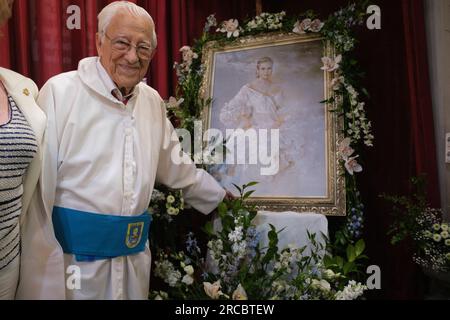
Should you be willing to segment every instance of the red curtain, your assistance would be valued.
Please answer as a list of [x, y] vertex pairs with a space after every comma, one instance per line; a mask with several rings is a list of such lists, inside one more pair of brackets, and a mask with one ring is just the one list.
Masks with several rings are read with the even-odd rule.
[[422, 273], [411, 261], [412, 250], [408, 242], [396, 247], [390, 246], [386, 231], [392, 221], [388, 214], [390, 207], [373, 196], [380, 193], [407, 194], [411, 192], [408, 182], [410, 177], [425, 174], [427, 178], [428, 203], [434, 207], [440, 207], [439, 190], [432, 104], [428, 68], [423, 0], [402, 0], [400, 1], [380, 1], [383, 19], [383, 31], [364, 38], [362, 48], [367, 55], [364, 66], [368, 72], [369, 93], [371, 91], [371, 117], [375, 123], [376, 147], [370, 155], [366, 155], [368, 169], [374, 173], [363, 178], [368, 202], [368, 219], [370, 244], [374, 253], [371, 258], [374, 262], [381, 261], [385, 287], [391, 287], [386, 296], [397, 299], [420, 298], [427, 291]]
[[[379, 194], [407, 194], [409, 190], [408, 181], [411, 176], [426, 172], [428, 179], [428, 192], [430, 204], [439, 207], [439, 196], [433, 123], [426, 51], [425, 30], [422, 0], [380, 0], [372, 2], [380, 6], [382, 14], [382, 30], [369, 30], [363, 27], [358, 30], [359, 43], [355, 54], [365, 72], [364, 84], [371, 95], [367, 107], [375, 135], [375, 147], [362, 154], [364, 173], [358, 176], [362, 196], [365, 204], [366, 234], [370, 264], [380, 265], [382, 275], [382, 290], [371, 292], [374, 298], [421, 298], [424, 288], [421, 273], [411, 260], [411, 250], [408, 244], [395, 247], [390, 245], [387, 231], [391, 222], [389, 205], [379, 199]], [[17, 71], [32, 78], [41, 86], [50, 77], [58, 73], [75, 69], [79, 60], [96, 54], [95, 43], [96, 17], [100, 9], [111, 1], [91, 0], [15, 0], [14, 16], [2, 30], [3, 36], [0, 49], [0, 65]], [[174, 93], [175, 77], [172, 68], [173, 62], [180, 59], [179, 48], [200, 36], [206, 17], [215, 12], [218, 21], [231, 18], [241, 19], [255, 15], [255, 1], [226, 0], [136, 0], [135, 2], [147, 9], [155, 20], [159, 45], [149, 73], [149, 84], [154, 87], [165, 97]], [[345, 5], [347, 0], [321, 1], [313, 0], [263, 0], [263, 10], [273, 12], [285, 10], [290, 14], [297, 14], [313, 8], [323, 18]], [[69, 4], [79, 5], [81, 12], [81, 30], [68, 30], [65, 25], [68, 17], [66, 10]], [[331, 227], [341, 221], [329, 217]]]
[[433, 206], [438, 207], [440, 202], [437, 190], [438, 183], [438, 176], [436, 164], [436, 147], [434, 133], [431, 92], [430, 90], [429, 69], [427, 58], [424, 10], [423, 1], [414, 1], [402, 0], [403, 21], [405, 40], [405, 49], [409, 97], [409, 104], [411, 107], [412, 140], [414, 148], [414, 153], [415, 169], [417, 174], [425, 173], [427, 175], [429, 200]]

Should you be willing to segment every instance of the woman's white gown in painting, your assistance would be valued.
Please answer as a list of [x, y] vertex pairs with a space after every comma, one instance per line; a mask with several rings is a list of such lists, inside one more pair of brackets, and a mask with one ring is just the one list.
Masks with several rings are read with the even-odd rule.
[[[260, 182], [255, 188], [255, 195], [264, 195], [277, 193], [277, 185], [288, 182], [284, 177], [288, 177], [290, 169], [294, 168], [299, 152], [299, 141], [295, 141], [295, 120], [286, 103], [282, 90], [276, 88], [269, 93], [262, 92], [248, 84], [241, 88], [237, 95], [224, 105], [220, 113], [220, 120], [226, 129], [255, 129], [257, 140], [257, 147], [245, 146], [245, 155], [236, 149], [227, 148], [227, 157], [236, 163], [238, 159], [245, 160], [245, 164], [216, 166], [212, 173], [220, 180], [223, 186], [233, 190], [232, 184], [241, 185], [253, 181]], [[271, 163], [278, 162], [278, 169], [275, 174], [267, 175], [261, 175], [261, 169], [271, 167], [267, 164], [261, 164], [258, 153], [271, 157]], [[271, 140], [271, 129], [279, 129], [279, 148], [270, 145], [276, 142]], [[263, 143], [260, 136], [265, 134], [259, 129], [267, 129], [267, 144]], [[249, 164], [250, 156], [256, 156], [257, 164]], [[278, 190], [285, 192], [281, 196], [285, 196], [286, 186]]]

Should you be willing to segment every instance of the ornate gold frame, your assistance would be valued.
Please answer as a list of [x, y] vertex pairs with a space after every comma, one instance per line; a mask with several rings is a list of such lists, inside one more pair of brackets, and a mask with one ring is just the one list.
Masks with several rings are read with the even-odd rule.
[[[334, 112], [326, 112], [326, 129], [327, 181], [327, 196], [319, 198], [265, 197], [250, 197], [248, 203], [256, 205], [258, 210], [277, 211], [292, 211], [302, 213], [317, 213], [332, 216], [346, 216], [345, 174], [343, 166], [338, 157], [337, 145], [343, 138], [343, 120]], [[303, 35], [280, 33], [272, 33], [259, 36], [252, 36], [239, 39], [230, 44], [222, 44], [216, 41], [212, 41], [206, 44], [203, 51], [202, 64], [206, 67], [201, 89], [202, 98], [212, 98], [214, 73], [215, 53], [238, 51], [245, 49], [282, 45], [314, 41], [323, 41], [324, 55], [329, 56], [334, 56], [334, 48], [319, 35], [310, 33]], [[331, 88], [332, 73], [324, 72], [324, 100], [331, 98], [334, 94]], [[203, 115], [203, 124], [205, 130], [211, 127], [211, 108], [205, 108]], [[328, 104], [324, 110], [333, 110], [336, 106]]]

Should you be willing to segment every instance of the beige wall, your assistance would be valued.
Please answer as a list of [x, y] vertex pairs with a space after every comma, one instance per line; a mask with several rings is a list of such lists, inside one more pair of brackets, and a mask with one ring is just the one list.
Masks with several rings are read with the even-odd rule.
[[447, 219], [450, 220], [450, 164], [445, 164], [445, 134], [450, 132], [450, 0], [425, 0], [425, 13], [427, 29], [427, 38], [428, 52], [430, 67], [430, 75], [432, 91], [436, 141], [437, 147], [437, 154], [442, 206], [445, 210]]

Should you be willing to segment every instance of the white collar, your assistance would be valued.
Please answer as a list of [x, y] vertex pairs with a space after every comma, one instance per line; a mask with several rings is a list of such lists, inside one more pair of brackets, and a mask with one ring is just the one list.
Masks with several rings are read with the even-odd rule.
[[112, 92], [115, 89], [117, 89], [117, 87], [114, 83], [101, 63], [99, 57], [97, 57], [96, 66], [99, 76], [106, 89], [108, 92]]
[[[123, 96], [120, 90], [113, 81], [101, 63], [99, 57], [97, 57], [96, 66], [99, 76], [101, 80], [108, 92], [112, 94], [113, 90], [117, 96], [118, 100], [123, 101]], [[132, 93], [128, 96], [131, 96], [135, 94], [135, 88], [133, 88]]]

